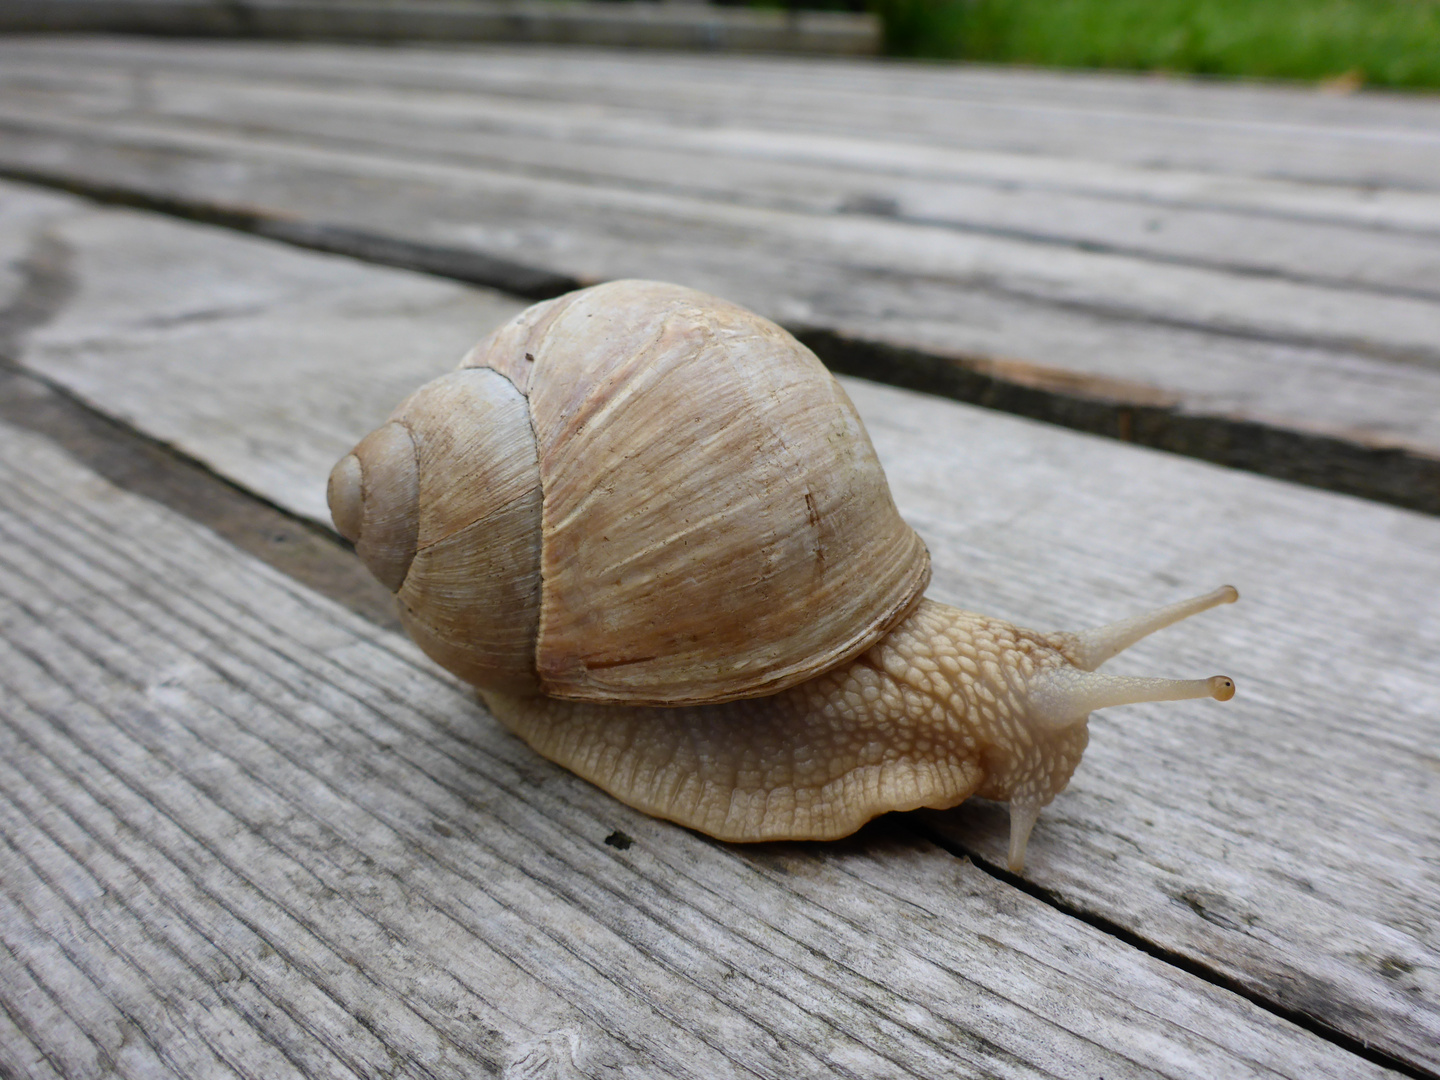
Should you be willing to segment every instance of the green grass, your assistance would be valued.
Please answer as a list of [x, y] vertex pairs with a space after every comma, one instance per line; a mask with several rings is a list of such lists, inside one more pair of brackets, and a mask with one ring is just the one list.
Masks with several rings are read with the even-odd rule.
[[1345, 75], [1371, 85], [1440, 89], [1440, 0], [874, 0], [872, 6], [884, 19], [887, 51], [893, 55], [1021, 63], [1048, 66], [1151, 70], [1237, 76], [1319, 80]]

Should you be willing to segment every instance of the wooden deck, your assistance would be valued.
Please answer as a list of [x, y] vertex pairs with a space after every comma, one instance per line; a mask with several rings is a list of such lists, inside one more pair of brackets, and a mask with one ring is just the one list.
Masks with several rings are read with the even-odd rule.
[[442, 50], [55, 39], [0, 41], [0, 171], [249, 226], [296, 241], [392, 259], [531, 294], [626, 275], [676, 279], [732, 297], [801, 331], [833, 367], [1308, 483], [1440, 513], [1440, 208], [1440, 105], [1432, 99], [1173, 83], [1153, 79], [897, 67], [893, 65], [549, 50]]
[[[1440, 526], [1425, 488], [1440, 438], [1440, 101], [1104, 77], [591, 52], [0, 39], [0, 166], [33, 182], [0, 185], [0, 1076], [7, 1076], [1348, 1077], [1440, 1075]], [[869, 380], [847, 379], [904, 512], [932, 549], [935, 597], [1044, 629], [1092, 625], [1229, 580], [1244, 600], [1137, 647], [1116, 670], [1234, 675], [1235, 700], [1133, 707], [1096, 714], [1081, 770], [1036, 826], [1023, 878], [1004, 872], [1004, 808], [984, 803], [882, 819], [842, 844], [725, 845], [640, 815], [532, 754], [397, 633], [383, 594], [325, 529], [324, 478], [333, 460], [406, 393], [539, 293], [622, 274], [671, 277], [775, 314], [878, 379], [935, 385], [1069, 423], [1174, 445], [1190, 459]]]

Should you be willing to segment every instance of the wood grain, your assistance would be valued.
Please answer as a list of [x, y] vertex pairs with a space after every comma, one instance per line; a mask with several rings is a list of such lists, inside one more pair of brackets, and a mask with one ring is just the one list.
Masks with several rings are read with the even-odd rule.
[[[830, 363], [866, 375], [1183, 453], [1434, 512], [1440, 501], [1436, 459], [1425, 445], [1437, 414], [1432, 405], [1435, 376], [1424, 368], [1332, 353], [1316, 347], [1213, 338], [1202, 329], [1107, 321], [1103, 317], [1043, 310], [1002, 292], [958, 291], [943, 281], [917, 281], [867, 273], [789, 306], [796, 326]], [[303, 185], [315, 209], [341, 216], [353, 212], [355, 225], [339, 229], [276, 218], [209, 203], [210, 184], [199, 202], [169, 195], [152, 197], [164, 209], [235, 223], [307, 247], [341, 251], [513, 289], [535, 297], [554, 295], [562, 275], [514, 269], [513, 261], [453, 247], [456, 229], [474, 212], [475, 196], [433, 183], [435, 177], [409, 178], [403, 188], [429, 209], [453, 207], [454, 226], [418, 217], [396, 227], [414, 228], [419, 242], [368, 233], [378, 214], [410, 215], [413, 208], [396, 199], [374, 207], [340, 205], [353, 189], [343, 177], [322, 172], [284, 180], [287, 198]], [[763, 275], [735, 281], [723, 262], [680, 238], [666, 223], [645, 216], [628, 242], [607, 238], [605, 251], [629, 260], [647, 245], [669, 244], [670, 259], [648, 258], [631, 272], [686, 279], [762, 308], [819, 279], [816, 265], [796, 262], [793, 251], [776, 252], [768, 269], [789, 272], [766, 291]], [[1205, 400], [1187, 408], [1183, 396], [1133, 378], [1128, 358], [1142, 357], [1154, 371], [1204, 383]], [[106, 177], [127, 175], [137, 159], [133, 150], [86, 160]], [[996, 353], [1012, 330], [1049, 358], [1040, 364]], [[1274, 397], [1278, 414], [1245, 419], [1256, 386]], [[919, 351], [874, 343], [893, 330], [894, 339], [918, 341]], [[106, 197], [138, 198], [131, 189], [100, 185]], [[218, 159], [194, 163], [204, 173], [228, 168]], [[853, 334], [814, 328], [828, 323], [856, 328]], [[938, 308], [962, 323], [931, 319]], [[1067, 367], [1071, 355], [1090, 372]], [[544, 232], [526, 236], [549, 243]]]
[[[323, 486], [312, 485], [381, 415], [373, 411], [383, 399], [385, 414], [428, 375], [451, 368], [486, 331], [525, 307], [521, 301], [417, 275], [386, 276], [352, 259], [320, 256], [229, 232], [128, 212], [97, 211], [77, 200], [9, 189], [3, 203], [13, 210], [0, 218], [0, 251], [69, 298], [58, 302], [15, 348], [22, 364], [54, 378], [105, 413], [190, 452], [184, 433], [198, 426], [211, 428], [216, 446], [194, 457], [255, 492], [286, 492], [276, 501], [290, 511], [329, 524]], [[267, 422], [239, 415], [232, 406], [239, 383], [274, 405]], [[137, 380], [112, 399], [102, 384], [127, 369]], [[369, 387], [376, 397], [341, 405], [358, 385]]]
[[[539, 101], [574, 101], [700, 116], [719, 114], [761, 127], [783, 128], [801, 118], [811, 129], [879, 133], [913, 143], [968, 146], [1172, 169], [1188, 166], [1209, 174], [1268, 176], [1434, 191], [1437, 187], [1434, 105], [1423, 96], [1379, 93], [1333, 97], [1307, 88], [1107, 74], [837, 61], [624, 53], [567, 49], [470, 48], [459, 50], [211, 43], [102, 42], [66, 37], [41, 41], [46, 54], [81, 62], [122, 50], [145, 65], [248, 73], [283, 79], [304, 68], [315, 82], [353, 83], [359, 56], [370, 79], [415, 90], [498, 91]], [[19, 51], [34, 46], [17, 38]]]
[[[456, 179], [466, 177], [492, 201], [516, 203], [537, 224], [550, 204], [599, 208], [627, 215], [658, 214], [694, 229], [744, 230], [772, 236], [776, 247], [803, 244], [817, 258], [858, 261], [877, 269], [923, 277], [981, 276], [1026, 297], [1188, 325], [1211, 322], [1240, 335], [1357, 345], [1381, 355], [1429, 355], [1425, 333], [1433, 327], [1434, 250], [1410, 238], [1360, 235], [1350, 261], [1391, 263], [1389, 288], [1371, 289], [1367, 305], [1337, 305], [1326, 288], [1365, 286], [1337, 270], [1311, 271], [1327, 240], [1344, 250], [1350, 246], [1311, 223], [1291, 227], [1289, 243], [1261, 235], [1241, 244], [1242, 221], [1220, 231], [1207, 252], [1162, 251], [1158, 260], [1116, 242], [1112, 224], [1088, 206], [1060, 205], [1053, 216], [1090, 220], [1090, 227], [1060, 243], [1021, 205], [1009, 221], [978, 206], [970, 230], [935, 204], [965, 204], [964, 191], [933, 188], [902, 209], [897, 191], [821, 192], [814, 203], [815, 170], [800, 170], [783, 184], [732, 152], [718, 165], [706, 155], [661, 154], [622, 138], [587, 155], [585, 141], [569, 139], [554, 148], [548, 163], [525, 145], [468, 149], [475, 119], [467, 107], [459, 133], [441, 127], [426, 139], [430, 102], [415, 102], [403, 121], [376, 124], [374, 104], [357, 103], [362, 120], [324, 115], [309, 120], [302, 96], [266, 91], [246, 115], [246, 92], [184, 84], [146, 91], [158, 104], [85, 120], [43, 109], [8, 113], [10, 121], [86, 141], [133, 143], [176, 151], [223, 148], [230, 154], [299, 167], [327, 164], [363, 170], [367, 150], [383, 159], [369, 167], [383, 176], [417, 159]], [[1250, 244], [1270, 254], [1291, 249], [1290, 257], [1245, 266], [1245, 257], [1223, 254]], [[557, 267], [586, 277], [623, 276], [580, 261]], [[836, 213], [868, 201], [886, 203], [886, 214]], [[807, 199], [786, 198], [786, 187], [806, 191]], [[1377, 245], [1396, 249], [1393, 261], [1373, 250]]]
[[[1230, 580], [1245, 601], [1144, 644], [1115, 665], [1121, 671], [1203, 675], [1223, 669], [1241, 684], [1236, 701], [1140, 707], [1094, 718], [1091, 748], [1070, 789], [1042, 816], [1031, 843], [1027, 878], [1072, 909], [1243, 989], [1259, 1001], [1430, 1074], [1440, 1039], [1440, 884], [1433, 859], [1440, 637], [1433, 606], [1440, 584], [1440, 524], [1432, 518], [1297, 488], [854, 380], [845, 385], [867, 423], [901, 510], [931, 546], [935, 597], [1045, 630], [1097, 624]], [[464, 348], [455, 340], [514, 309], [515, 303], [444, 283], [129, 212], [82, 210], [62, 217], [50, 231], [72, 251], [70, 298], [24, 337], [20, 359], [36, 371], [278, 505], [322, 522], [324, 477], [333, 461], [414, 384], [451, 367]], [[977, 804], [919, 826], [994, 863], [1003, 840], [1002, 812]]]
[[583, 108], [564, 109], [497, 86], [468, 92], [441, 85], [425, 90], [368, 80], [343, 85], [300, 67], [259, 81], [241, 72], [177, 66], [171, 56], [146, 65], [142, 93], [136, 90], [137, 71], [120, 57], [93, 57], [82, 78], [57, 85], [45, 78], [54, 62], [39, 54], [11, 55], [3, 83], [12, 101], [40, 110], [111, 119], [163, 118], [179, 125], [305, 138], [326, 143], [414, 150], [427, 157], [520, 173], [574, 178], [817, 213], [862, 213], [1109, 251], [1142, 253], [1156, 258], [1404, 293], [1440, 290], [1434, 235], [1440, 227], [1440, 207], [1434, 198], [1403, 190], [1363, 195], [1352, 187], [1118, 167], [1106, 164], [882, 140], [869, 131], [837, 135], [728, 125], [719, 131], [697, 127], [670, 111], [586, 102]]
[[[1377, 94], [1339, 100], [1291, 90], [1173, 85], [1142, 80], [707, 58], [689, 66], [666, 56], [618, 59], [600, 53], [357, 51], [324, 48], [66, 41], [6, 43], [3, 167], [83, 185], [223, 211], [244, 208], [494, 256], [580, 280], [649, 275], [722, 293], [787, 323], [920, 349], [1067, 399], [1111, 402], [1117, 432], [1126, 407], [1158, 408], [1148, 442], [1262, 469], [1266, 427], [1293, 434], [1281, 453], [1314, 455], [1313, 481], [1409, 504], [1409, 455], [1440, 458], [1440, 251], [1433, 104]], [[1384, 474], [1386, 453], [1397, 459], [1392, 483], [1356, 479], [1366, 468]], [[1349, 446], [1352, 460], [1334, 461], [1310, 436]], [[1225, 422], [1191, 432], [1195, 415]]]
[[1383, 1071], [1008, 888], [935, 847], [881, 827], [842, 845], [728, 847], [635, 814], [526, 751], [398, 638], [377, 630], [164, 510], [111, 487], [38, 441], [0, 427], [0, 588], [6, 625], [0, 644], [0, 944], [17, 963], [0, 964], [9, 1063], [43, 1062], [65, 1076], [292, 1075], [1042, 1076], [1381, 1076]]

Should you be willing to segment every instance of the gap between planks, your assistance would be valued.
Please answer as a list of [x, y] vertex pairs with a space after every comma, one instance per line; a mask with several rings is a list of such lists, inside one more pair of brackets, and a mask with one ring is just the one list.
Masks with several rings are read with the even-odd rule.
[[1351, 1052], [1361, 1058], [1419, 1080], [1432, 1080], [1437, 1074], [1380, 1050], [1299, 1009], [1290, 1008], [1267, 997], [1242, 981], [1228, 976], [1174, 949], [1167, 948], [1116, 921], [1066, 900], [1063, 895], [1016, 874], [975, 848], [957, 841], [951, 831], [926, 826], [923, 813], [916, 827], [917, 834], [958, 857], [966, 858], [985, 873], [1118, 940], [1180, 970], [1237, 994], [1269, 1012]]
[[[1183, 174], [887, 141], [878, 134], [820, 135], [800, 129], [783, 133], [748, 127], [691, 128], [666, 113], [645, 114], [587, 101], [580, 113], [491, 91], [430, 91], [419, 99], [396, 86], [312, 84], [306, 71], [275, 75], [264, 85], [212, 69], [196, 72], [167, 66], [146, 73], [140, 90], [137, 71], [93, 57], [83, 82], [57, 88], [36, 56], [11, 55], [0, 90], [10, 89], [12, 121], [39, 116], [47, 100], [49, 117], [113, 115], [117, 102], [133, 102], [121, 115], [132, 121], [136, 112], [191, 130], [244, 131], [371, 147], [547, 177], [602, 181], [779, 209], [860, 214], [1072, 248], [1390, 296], [1435, 299], [1439, 294], [1429, 249], [1416, 243], [1440, 236], [1440, 209], [1432, 197], [1392, 191], [1373, 194], [1263, 179], [1223, 180], [1202, 174]], [[1316, 266], [1315, 249], [1327, 248], [1332, 263]], [[1247, 243], [1235, 244], [1237, 226]]]
[[[935, 353], [813, 326], [788, 327], [834, 371], [1255, 473], [1432, 514], [1440, 514], [1440, 459], [1402, 446], [1385, 446], [1258, 421], [1198, 413], [1155, 401], [1153, 392], [1133, 397], [1135, 389], [1107, 380], [1025, 364], [998, 364], [990, 358]], [[374, 264], [417, 271], [538, 301], [595, 283], [478, 251], [268, 213], [263, 210], [149, 192], [39, 169], [0, 166], [0, 177], [68, 192], [101, 204], [130, 207], [243, 232], [303, 249], [349, 256]]]
[[[250, 76], [282, 82], [300, 70], [317, 87], [354, 85], [354, 57], [363, 56], [367, 80], [413, 92], [511, 93], [540, 102], [573, 99], [615, 106], [702, 114], [719, 104], [727, 114], [761, 126], [786, 123], [798, 114], [829, 128], [893, 133], [896, 101], [928, 142], [944, 145], [1010, 145], [1023, 154], [1063, 150], [1078, 142], [1116, 163], [1175, 166], [1188, 156], [1207, 172], [1215, 171], [1214, 137], [1249, 137], [1220, 164], [1229, 173], [1292, 176], [1302, 183], [1341, 183], [1435, 191], [1433, 115], [1424, 95], [1377, 92], [1338, 98], [1304, 87], [1157, 77], [1113, 72], [1021, 71], [1012, 67], [811, 61], [650, 53], [638, 71], [631, 54], [613, 50], [472, 47], [464, 50], [308, 45], [226, 45], [71, 37], [16, 38], [17, 49], [32, 50], [83, 72], [94, 65], [132, 61], [149, 69]], [[1387, 144], [1415, 147], [1428, 155], [1396, 177], [1383, 173], [1387, 163], [1364, 155], [1364, 149]], [[1297, 140], [1339, 145], [1339, 155], [1319, 155], [1318, 165], [1294, 161]], [[951, 110], [965, 108], [961, 123]]]
[[[888, 266], [879, 278], [858, 266], [848, 270], [861, 278], [847, 285], [828, 279], [819, 295], [814, 281], [794, 292], [778, 289], [785, 299], [775, 310], [763, 306], [770, 294], [764, 287], [745, 293], [745, 282], [694, 260], [676, 263], [673, 252], [651, 251], [651, 258], [659, 262], [619, 258], [596, 247], [584, 259], [572, 260], [576, 272], [673, 276], [772, 313], [806, 309], [806, 302], [816, 301], [815, 321], [829, 326], [828, 333], [847, 330], [868, 343], [873, 338], [911, 345], [923, 371], [902, 370], [906, 386], [935, 389], [935, 355], [925, 350], [943, 350], [937, 362], [965, 368], [964, 375], [973, 383], [978, 376], [985, 384], [978, 390], [949, 388], [956, 397], [1249, 469], [1257, 468], [1317, 486], [1377, 497], [1366, 485], [1373, 485], [1375, 474], [1389, 477], [1389, 501], [1412, 505], [1427, 500], [1436, 485], [1415, 474], [1413, 458], [1436, 457], [1429, 415], [1418, 402], [1429, 399], [1431, 383], [1412, 366], [1386, 364], [1363, 355], [1429, 355], [1432, 335], [1396, 336], [1384, 328], [1398, 327], [1394, 312], [1374, 313], [1368, 323], [1376, 340], [1350, 341], [1343, 320], [1328, 324], [1321, 308], [1335, 308], [1338, 297], [1329, 296], [1319, 309], [1309, 302], [1300, 305], [1307, 312], [1300, 322], [1258, 318], [1253, 304], [1230, 317], [1199, 319], [1186, 303], [1181, 314], [1150, 303], [1128, 306], [1114, 297], [1047, 288], [1035, 295], [1013, 280], [998, 289], [971, 282], [963, 286], [975, 293], [974, 311], [962, 304], [945, 326], [930, 325], [937, 306], [953, 305], [964, 300], [955, 293], [956, 284], [911, 275], [907, 279], [900, 264]], [[408, 115], [429, 117], [436, 107], [435, 93], [450, 93], [435, 121], [440, 126], [422, 137], [434, 136], [452, 120], [465, 120], [476, 101], [467, 97], [461, 110], [452, 115], [459, 94], [489, 95], [478, 128], [491, 124], [493, 109], [507, 116], [517, 109], [526, 116], [556, 122], [553, 106], [579, 95], [587, 110], [584, 121], [595, 120], [604, 140], [653, 142], [661, 127], [689, 140], [686, 145], [694, 151], [719, 133], [721, 146], [735, 161], [722, 161], [727, 167], [777, 166], [780, 157], [793, 167], [808, 161], [808, 169], [838, 153], [832, 164], [864, 173], [879, 144], [864, 141], [876, 133], [875, 114], [857, 121], [868, 134], [853, 146], [842, 136], [826, 136], [794, 157], [778, 154], [777, 143], [790, 135], [763, 128], [772, 121], [793, 126], [797, 107], [809, 114], [819, 103], [813, 94], [822, 86], [825, 92], [857, 92], [849, 83], [872, 80], [897, 102], [928, 102], [933, 107], [978, 103], [1007, 85], [1024, 88], [1020, 95], [1042, 114], [1071, 112], [1106, 100], [1105, 123], [1174, 125], [1178, 113], [1193, 109], [1216, 114], [1196, 129], [1286, 133], [1319, 146], [1359, 140], [1378, 149], [1363, 162], [1369, 168], [1390, 153], [1433, 151], [1435, 142], [1424, 123], [1428, 110], [1420, 103], [1377, 96], [1331, 101], [1304, 94], [1285, 94], [1272, 88], [1217, 88], [1190, 85], [1145, 85], [1134, 80], [1024, 77], [1013, 73], [925, 72], [901, 69], [806, 68], [802, 70], [760, 64], [741, 65], [782, 94], [778, 113], [751, 95], [733, 93], [733, 82], [721, 73], [734, 65], [702, 64], [672, 93], [657, 96], [652, 87], [642, 93], [629, 83], [637, 80], [647, 85], [676, 78], [660, 57], [632, 73], [626, 59], [606, 54], [527, 53], [511, 56], [502, 51], [477, 56], [453, 51], [427, 57], [423, 52], [366, 52], [324, 49], [285, 50], [277, 47], [227, 50], [224, 46], [149, 46], [128, 42], [27, 42], [8, 50], [32, 80], [17, 79], [16, 93], [45, 99], [45, 93], [58, 89], [53, 74], [47, 82], [42, 58], [60, 56], [75, 61], [88, 56], [91, 77], [74, 92], [79, 95], [81, 114], [91, 115], [92, 128], [102, 123], [142, 140], [129, 146], [130, 155], [158, 152], [144, 138], [159, 137], [152, 124], [136, 135], [135, 117], [151, 113], [151, 121], [209, 118], [222, 125], [238, 123], [252, 134], [288, 132], [292, 143], [305, 123], [304, 105], [282, 111], [284, 116], [246, 113], [244, 103], [257, 95], [274, 105], [270, 87], [245, 86], [238, 79], [263, 73], [281, 95], [298, 81], [308, 87], [307, 92], [334, 96], [336, 90], [356, 87], [355, 58], [363, 54], [366, 91], [391, 96], [390, 104]], [[1014, 171], [1019, 162], [1031, 162], [1024, 154], [999, 152], [991, 159], [982, 155], [991, 180], [1038, 182], [1041, 190], [1048, 184], [1073, 195], [1084, 189], [1091, 196], [1108, 191], [1131, 199], [1157, 195], [1145, 186], [1159, 182], [1160, 201], [1215, 200], [1215, 208], [1275, 215], [1296, 199], [1322, 220], [1327, 212], [1368, 227], [1435, 220], [1435, 200], [1424, 193], [1383, 188], [1377, 192], [1310, 175], [1319, 185], [1283, 180], [1273, 176], [1220, 178], [1146, 167], [1042, 158], [1038, 172], [1033, 165], [1021, 165], [1018, 179]], [[274, 191], [232, 188], [227, 197], [248, 203], [271, 203], [325, 228], [324, 219], [336, 214], [363, 230], [384, 221], [381, 227], [419, 238], [448, 240], [456, 228], [464, 232], [467, 210], [478, 196], [507, 194], [481, 184], [433, 230], [416, 226], [416, 222], [388, 220], [381, 206], [337, 209], [332, 189], [343, 177], [328, 177], [321, 202], [276, 200]], [[290, 178], [299, 190], [316, 178], [304, 179], [302, 163], [272, 139], [268, 150], [233, 136], [230, 143], [203, 140], [211, 152], [240, 171], [256, 168], [268, 172], [287, 163], [300, 171]], [[333, 149], [327, 158], [335, 167], [360, 169], [367, 182], [383, 177], [423, 190], [430, 180], [439, 180], [435, 165], [396, 172], [399, 158], [424, 157], [408, 140], [412, 129], [426, 124], [407, 125], [386, 171], [383, 155], [339, 164]], [[90, 177], [103, 183], [129, 169], [129, 160], [105, 156], [87, 162]], [[1295, 336], [1308, 332], [1304, 319], [1315, 317], [1328, 328], [1321, 337], [1338, 351], [1300, 347]], [[217, 162], [201, 154], [168, 161], [168, 174], [194, 171], [212, 175]], [[686, 130], [696, 110], [716, 109], [729, 124], [738, 118], [743, 126]], [[1426, 266], [1411, 265], [1410, 255], [1399, 259], [1387, 271], [1393, 281], [1428, 280]], [[974, 163], [971, 150], [936, 147], [945, 164], [929, 163], [946, 176], [961, 160]], [[1074, 398], [1102, 398], [1100, 418], [1061, 416], [1066, 410], [1085, 412], [1074, 404]], [[1289, 252], [1289, 264], [1307, 274], [1314, 267], [1311, 242]], [[777, 262], [781, 279], [798, 272], [805, 277], [803, 265], [793, 265], [766, 248], [761, 263]], [[378, 140], [382, 150], [388, 138], [383, 132], [345, 129], [354, 146]], [[1297, 297], [1256, 286], [1269, 298], [1269, 311], [1288, 310]], [[598, 239], [585, 233], [583, 226], [569, 221], [563, 227], [569, 241], [584, 247]], [[907, 169], [924, 157], [924, 148], [896, 141]], [[993, 313], [1010, 337], [1002, 340], [977, 329]], [[833, 223], [849, 236], [865, 213], [835, 216]], [[432, 204], [427, 208], [442, 217], [447, 213], [444, 192], [429, 191]], [[531, 207], [544, 221], [561, 221], [554, 201], [542, 207]], [[746, 215], [726, 212], [715, 223], [744, 229]], [[474, 240], [478, 248], [508, 249], [507, 241], [491, 236]], [[1213, 415], [1259, 419], [1259, 423], [1239, 422], [1218, 427], [1210, 421]], [[1374, 263], [1375, 252], [1345, 251], [1351, 262]], [[1008, 359], [1016, 350], [1028, 360], [1049, 357], [1059, 368]], [[1081, 260], [1088, 276], [1111, 264], [1105, 260]], [[1001, 402], [1007, 396], [1032, 399], [1036, 390], [1047, 399], [1035, 408], [1033, 401]], [[973, 143], [973, 132], [950, 133], [949, 143]], [[52, 163], [63, 144], [50, 144], [39, 160]], [[1040, 99], [1064, 86], [1072, 91], [1048, 105]], [[1015, 252], [1016, 244], [982, 245], [992, 253]], [[1133, 365], [1146, 356], [1157, 362], [1136, 376]], [[159, 187], [185, 198], [187, 186], [161, 183]], [[1202, 384], [1185, 373], [1186, 368], [1209, 371]], [[900, 298], [903, 293], [924, 294], [925, 301], [914, 305]], [[187, 190], [203, 202], [209, 193], [203, 184]], [[1227, 304], [1245, 296], [1249, 288], [1230, 289]], [[449, 174], [464, 171], [459, 165], [465, 151], [459, 147]], [[463, 258], [463, 253], [432, 249], [431, 256]], [[1262, 123], [1245, 114], [1266, 103]], [[610, 85], [623, 67], [628, 79], [618, 89]], [[1170, 406], [1173, 399], [1190, 399], [1191, 409]], [[1090, 321], [1108, 322], [1100, 340], [1091, 340], [1100, 327]], [[1161, 291], [1177, 301], [1175, 280]], [[1074, 340], [1089, 342], [1081, 356], [1072, 346]], [[1338, 310], [1363, 310], [1363, 305], [1339, 303]], [[1245, 170], [1267, 172], [1246, 157]], [[576, 199], [575, 184], [557, 195]], [[1370, 460], [1356, 466], [1357, 447]], [[892, 307], [901, 314], [890, 320], [881, 315]], [[410, 255], [397, 260], [401, 265], [418, 265]], [[1162, 425], [1169, 438], [1150, 437]], [[1190, 416], [1203, 413], [1196, 432]], [[1266, 393], [1248, 397], [1250, 390], [1266, 387]], [[875, 297], [874, 305], [859, 302], [864, 295]], [[1121, 363], [1098, 359], [1107, 356], [1123, 358]], [[1268, 249], [1278, 247], [1268, 241], [1255, 241]], [[481, 274], [466, 280], [494, 281]], [[1195, 280], [1181, 292], [1196, 292]], [[216, 92], [233, 85], [239, 93]], [[1143, 288], [1145, 277], [1129, 282]], [[1336, 237], [1320, 246], [1336, 247]], [[458, 134], [464, 135], [468, 125], [462, 123]], [[607, 210], [589, 208], [603, 217]], [[978, 136], [982, 145], [991, 135]], [[744, 237], [753, 246], [757, 237]], [[987, 389], [998, 378], [999, 387]]]

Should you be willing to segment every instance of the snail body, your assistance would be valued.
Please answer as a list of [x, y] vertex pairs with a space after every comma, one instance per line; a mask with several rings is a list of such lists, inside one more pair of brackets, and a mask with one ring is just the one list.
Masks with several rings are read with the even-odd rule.
[[396, 592], [405, 628], [433, 659], [476, 686], [493, 714], [543, 754], [638, 808], [727, 840], [835, 839], [887, 810], [953, 806], [974, 793], [1011, 805], [1011, 865], [1019, 870], [1034, 817], [1067, 783], [1085, 747], [1090, 710], [1131, 701], [1232, 694], [1230, 680], [1120, 679], [1093, 669], [1141, 635], [1236, 595], [1228, 588], [1115, 626], [1079, 634], [1040, 634], [924, 599], [930, 564], [924, 545], [899, 515], [863, 426], [843, 390], [809, 351], [770, 321], [692, 289], [622, 280], [531, 306], [476, 347], [457, 370], [420, 388], [334, 468], [328, 496], [337, 527], [379, 579]]

